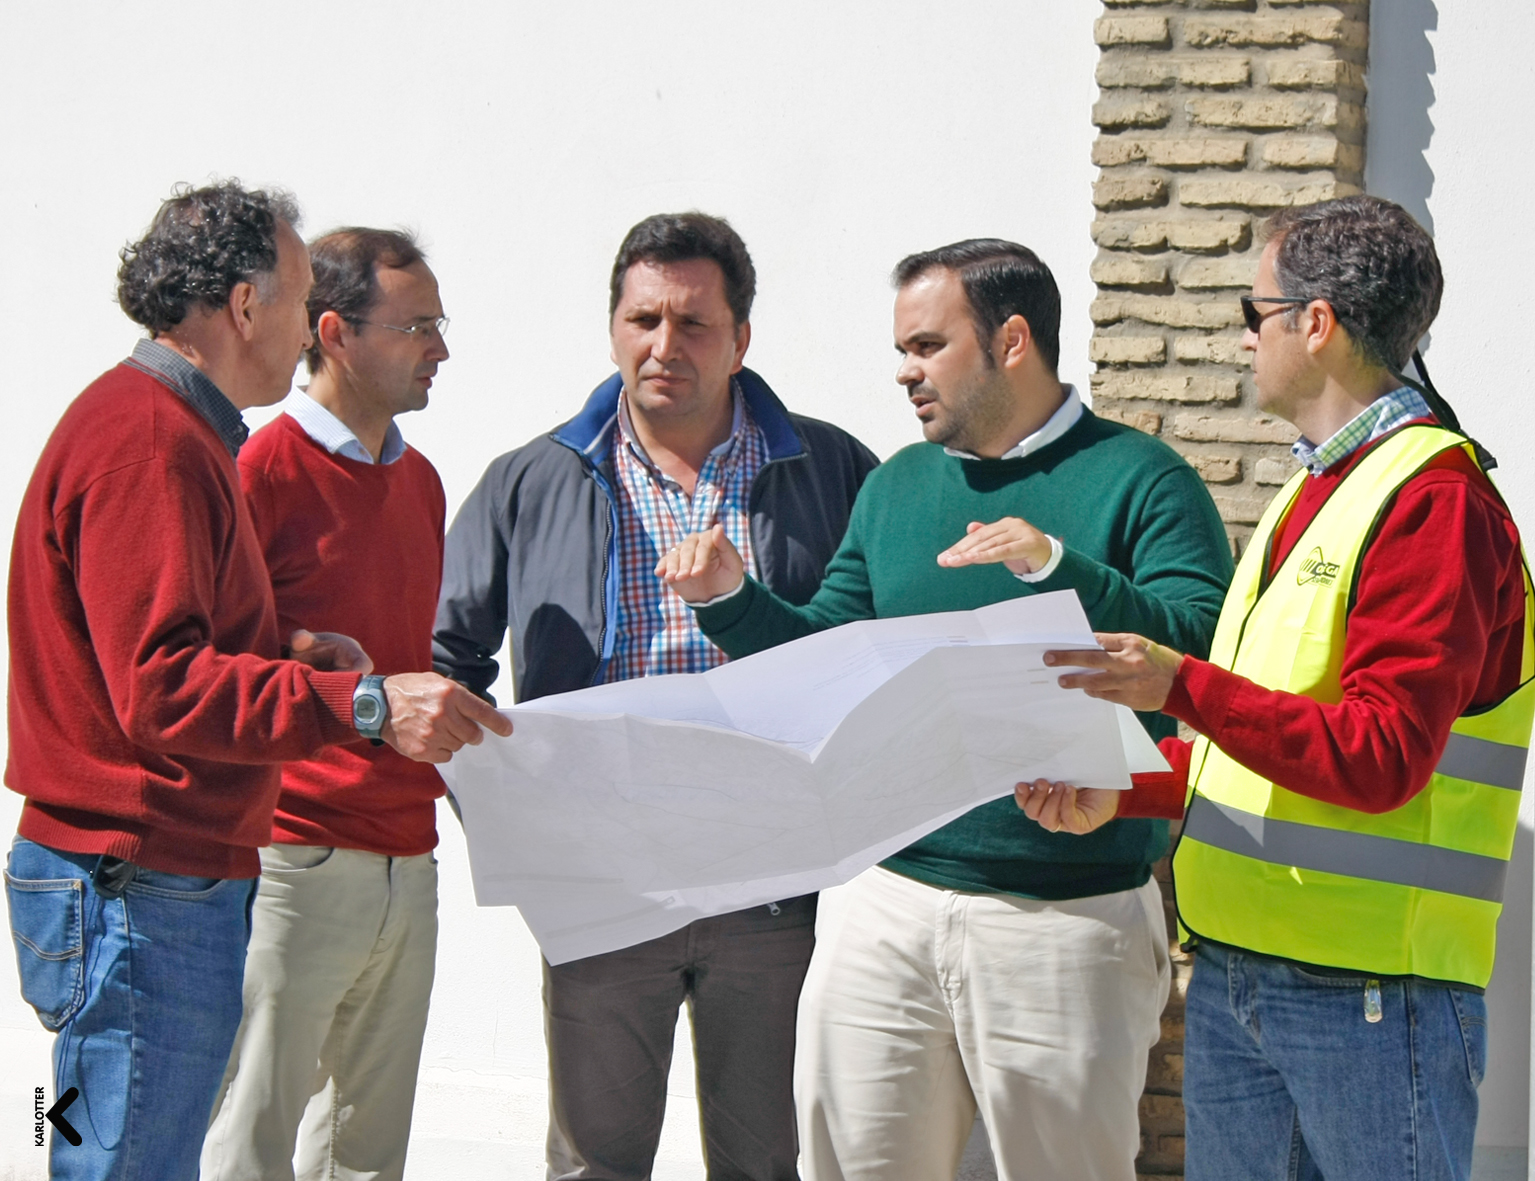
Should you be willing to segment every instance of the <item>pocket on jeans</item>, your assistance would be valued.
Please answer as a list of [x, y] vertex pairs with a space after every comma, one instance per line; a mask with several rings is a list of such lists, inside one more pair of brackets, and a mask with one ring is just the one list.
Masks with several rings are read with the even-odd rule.
[[275, 843], [259, 850], [263, 873], [283, 874], [297, 873], [320, 868], [333, 858], [335, 851], [334, 847]]
[[1479, 1086], [1485, 1076], [1487, 1043], [1487, 1032], [1485, 999], [1480, 995], [1452, 988], [1448, 991], [1458, 1023], [1465, 1051], [1468, 1075], [1473, 1086]]
[[1360, 991], [1361, 997], [1370, 977], [1355, 973], [1330, 973], [1325, 971], [1311, 970], [1294, 962], [1287, 961], [1285, 965], [1293, 975], [1309, 985], [1338, 989]]
[[77, 879], [31, 880], [13, 878], [7, 871], [4, 876], [22, 997], [36, 1012], [44, 1027], [56, 1032], [80, 1009], [84, 993], [83, 946], [83, 882]]
[[176, 874], [140, 867], [135, 876], [125, 889], [125, 896], [149, 896], [172, 900], [199, 902], [207, 900], [213, 893], [225, 884], [226, 879]]

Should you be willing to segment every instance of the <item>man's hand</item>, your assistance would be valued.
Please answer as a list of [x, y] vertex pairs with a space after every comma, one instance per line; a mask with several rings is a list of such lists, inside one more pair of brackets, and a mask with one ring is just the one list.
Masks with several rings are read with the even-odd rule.
[[1104, 789], [1078, 788], [1067, 784], [1038, 779], [1031, 783], [1018, 783], [1015, 788], [1015, 802], [1028, 816], [1052, 833], [1064, 831], [1076, 835], [1086, 834], [1102, 826], [1116, 815], [1122, 792]]
[[1161, 711], [1170, 692], [1183, 656], [1174, 650], [1134, 634], [1094, 633], [1104, 650], [1058, 650], [1046, 652], [1043, 657], [1044, 664], [1076, 666], [1100, 671], [1066, 674], [1058, 679], [1063, 688], [1080, 688], [1090, 696], [1125, 705], [1134, 710], [1148, 712]]
[[482, 726], [503, 737], [511, 736], [512, 724], [491, 705], [456, 682], [434, 673], [409, 673], [386, 677], [383, 686], [388, 698], [389, 716], [381, 732], [382, 739], [402, 754], [416, 761], [445, 763], [465, 744], [479, 744], [483, 739]]
[[732, 592], [740, 586], [744, 578], [744, 566], [741, 556], [725, 534], [723, 526], [716, 524], [711, 530], [686, 535], [679, 544], [661, 558], [654, 573], [687, 603], [702, 603]]
[[938, 565], [946, 567], [960, 567], [969, 565], [1002, 562], [1013, 574], [1032, 574], [1047, 565], [1051, 557], [1052, 547], [1048, 536], [1020, 518], [1006, 517], [988, 525], [980, 522], [969, 523], [965, 537], [937, 556]]
[[292, 633], [289, 643], [290, 658], [320, 671], [351, 672], [367, 675], [373, 668], [372, 660], [355, 640], [348, 636], [336, 633], [316, 633], [300, 628]]

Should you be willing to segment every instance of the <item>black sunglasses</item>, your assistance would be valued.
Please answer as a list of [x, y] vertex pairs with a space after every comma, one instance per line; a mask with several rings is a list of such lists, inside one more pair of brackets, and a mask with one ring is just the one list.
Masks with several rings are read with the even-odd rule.
[[1265, 297], [1243, 296], [1240, 300], [1245, 325], [1247, 329], [1255, 334], [1259, 333], [1262, 322], [1268, 317], [1286, 309], [1281, 307], [1260, 313], [1254, 305], [1261, 303], [1270, 304], [1295, 305], [1306, 304], [1312, 301], [1310, 297]]

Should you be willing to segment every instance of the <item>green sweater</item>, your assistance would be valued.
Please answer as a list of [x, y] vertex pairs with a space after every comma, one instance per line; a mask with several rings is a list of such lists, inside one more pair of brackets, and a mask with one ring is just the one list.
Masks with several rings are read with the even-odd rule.
[[[1222, 523], [1198, 475], [1166, 444], [1132, 429], [1084, 413], [1063, 437], [1022, 459], [974, 460], [950, 456], [938, 445], [920, 443], [903, 449], [871, 474], [858, 494], [846, 535], [812, 601], [796, 608], [752, 580], [733, 598], [696, 611], [703, 631], [727, 654], [737, 658], [827, 628], [862, 619], [973, 609], [1018, 596], [1074, 588], [1095, 630], [1135, 632], [1203, 658], [1234, 567]], [[1060, 899], [1114, 892], [1143, 884], [1167, 843], [1166, 821], [1119, 819], [1086, 836], [1046, 833], [1006, 797], [981, 806], [888, 858], [885, 867], [924, 882], [965, 891]], [[938, 566], [935, 556], [963, 537], [969, 521], [991, 522], [1006, 516], [1019, 516], [1063, 543], [1064, 557], [1049, 579], [1024, 584], [1000, 564], [951, 569]], [[1155, 739], [1176, 733], [1173, 719], [1150, 713], [1141, 719]]]

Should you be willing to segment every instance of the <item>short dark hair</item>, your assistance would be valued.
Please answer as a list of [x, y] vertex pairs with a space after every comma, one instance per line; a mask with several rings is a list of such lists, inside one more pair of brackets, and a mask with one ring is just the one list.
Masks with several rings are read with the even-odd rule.
[[1443, 275], [1433, 241], [1422, 227], [1399, 205], [1375, 196], [1358, 195], [1285, 209], [1273, 216], [1264, 226], [1265, 239], [1278, 242], [1274, 272], [1283, 295], [1328, 301], [1361, 358], [1399, 373], [1438, 313], [1443, 289]]
[[737, 326], [748, 321], [755, 294], [755, 269], [744, 242], [727, 220], [695, 211], [678, 214], [657, 214], [646, 218], [628, 230], [615, 259], [611, 275], [609, 315], [611, 320], [620, 300], [627, 271], [638, 262], [669, 263], [706, 259], [714, 261], [723, 273], [726, 299]]
[[946, 269], [958, 275], [970, 307], [977, 338], [990, 365], [991, 343], [996, 332], [1013, 314], [1023, 316], [1045, 363], [1053, 373], [1057, 370], [1060, 350], [1059, 335], [1061, 312], [1060, 294], [1050, 269], [1033, 251], [1017, 243], [996, 239], [971, 239], [907, 256], [894, 268], [893, 281], [901, 289], [933, 269]]
[[196, 306], [216, 309], [225, 305], [235, 285], [253, 281], [263, 288], [277, 266], [278, 223], [283, 222], [296, 229], [301, 217], [293, 196], [281, 190], [247, 190], [234, 178], [199, 188], [181, 184], [161, 206], [143, 239], [122, 248], [118, 276], [118, 300], [126, 315], [156, 335], [179, 325]]
[[311, 375], [319, 370], [322, 358], [318, 335], [318, 320], [327, 311], [333, 311], [352, 324], [369, 314], [379, 297], [378, 267], [400, 269], [425, 261], [425, 256], [413, 234], [405, 230], [388, 230], [363, 227], [342, 227], [320, 236], [308, 245], [315, 280], [307, 302], [309, 322], [314, 342], [306, 353], [306, 364]]

